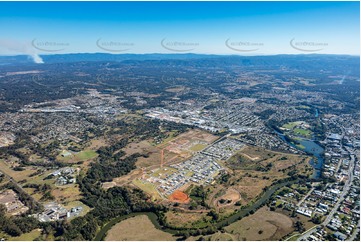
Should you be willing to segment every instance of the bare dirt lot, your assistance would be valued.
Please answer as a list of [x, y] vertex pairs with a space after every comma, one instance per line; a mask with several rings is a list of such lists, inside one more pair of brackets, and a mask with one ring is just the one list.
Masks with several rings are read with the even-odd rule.
[[169, 200], [173, 201], [174, 202], [184, 203], [188, 203], [190, 200], [189, 196], [186, 194], [180, 191], [176, 190], [173, 194], [170, 195]]
[[156, 229], [152, 223], [146, 215], [140, 215], [135, 217], [124, 220], [114, 226], [109, 230], [105, 239], [107, 241], [173, 241], [177, 239], [170, 234], [157, 229]]
[[225, 194], [218, 199], [217, 202], [217, 206], [220, 207], [233, 205], [235, 203], [241, 198], [240, 193], [236, 190], [232, 188], [228, 188]]
[[[161, 148], [156, 147], [151, 145], [148, 141], [142, 141], [138, 143], [131, 143], [127, 145], [124, 149], [125, 153], [126, 151], [126, 156], [128, 156], [135, 153], [147, 154], [149, 156], [147, 157], [141, 157], [137, 160], [136, 165], [139, 168], [152, 168], [159, 167], [160, 165], [160, 160]], [[164, 150], [164, 163], [168, 163], [171, 162], [176, 159], [177, 156], [178, 155], [168, 150]]]
[[183, 157], [185, 157], [192, 153], [196, 152], [207, 146], [209, 144], [216, 140], [219, 137], [206, 132], [201, 130], [195, 129], [181, 134], [165, 143], [158, 145], [159, 148], [168, 150], [169, 151], [177, 154]]

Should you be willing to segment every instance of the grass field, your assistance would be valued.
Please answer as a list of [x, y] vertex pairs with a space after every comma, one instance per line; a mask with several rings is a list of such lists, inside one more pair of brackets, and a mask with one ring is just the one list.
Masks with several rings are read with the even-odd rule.
[[165, 178], [165, 177], [170, 175], [176, 172], [177, 170], [173, 168], [169, 167], [163, 167], [158, 169], [151, 175], [154, 177], [161, 178]]
[[174, 241], [177, 239], [170, 234], [157, 229], [156, 229], [152, 223], [146, 215], [140, 215], [135, 217], [124, 220], [114, 226], [109, 230], [105, 239], [107, 241]]
[[312, 132], [309, 128], [309, 126], [308, 124], [301, 121], [296, 121], [298, 122], [290, 122], [282, 126], [283, 129], [287, 129], [289, 133], [295, 136], [300, 136], [304, 137], [309, 138], [311, 137], [313, 133]]
[[203, 144], [196, 144], [189, 148], [190, 150], [195, 152], [203, 150], [207, 145]]
[[278, 213], [270, 211], [267, 207], [263, 207], [254, 214], [244, 218], [226, 227], [225, 226], [225, 231], [235, 236], [237, 240], [249, 240], [253, 241], [266, 240], [280, 240], [281, 238], [294, 230], [293, 223], [291, 219], [285, 215]]
[[64, 162], [69, 162], [74, 163], [76, 162], [89, 160], [94, 158], [98, 156], [98, 155], [95, 151], [91, 150], [84, 150], [80, 152], [76, 153], [71, 152], [64, 150], [57, 156], [57, 159]]
[[80, 161], [87, 160], [95, 158], [98, 154], [95, 151], [91, 150], [85, 150], [80, 152], [75, 155], [76, 159], [78, 159]]
[[177, 227], [188, 227], [186, 228], [204, 227], [210, 224], [211, 217], [206, 215], [206, 213], [199, 213], [195, 212], [193, 213], [187, 212], [187, 213], [172, 211], [168, 211], [166, 214], [166, 221], [171, 225]]
[[17, 181], [23, 180], [29, 178], [29, 175], [35, 172], [36, 170], [35, 168], [29, 167], [25, 167], [25, 170], [21, 171], [15, 171], [2, 159], [0, 159], [0, 171], [2, 171], [13, 178], [16, 182]]
[[293, 130], [296, 135], [306, 136], [306, 137], [311, 135], [313, 133], [309, 130], [298, 128], [296, 128]]
[[137, 180], [133, 180], [133, 184], [139, 188], [144, 191], [148, 194], [152, 196], [153, 199], [162, 199], [160, 195], [154, 185], [148, 182], [142, 180], [136, 179]]
[[55, 198], [55, 200], [61, 203], [65, 203], [69, 202], [78, 201], [80, 198], [81, 200], [81, 193], [79, 189], [79, 185], [77, 184], [72, 184], [70, 185], [63, 186], [61, 187], [57, 187], [53, 189], [52, 189], [51, 193]]
[[299, 121], [295, 122], [290, 122], [286, 124], [283, 125], [282, 128], [289, 129], [291, 130], [296, 126], [302, 123]]
[[15, 237], [11, 237], [7, 240], [14, 241], [34, 241], [35, 239], [41, 235], [41, 231], [40, 229], [36, 229], [32, 231], [31, 232], [22, 234], [21, 236]]

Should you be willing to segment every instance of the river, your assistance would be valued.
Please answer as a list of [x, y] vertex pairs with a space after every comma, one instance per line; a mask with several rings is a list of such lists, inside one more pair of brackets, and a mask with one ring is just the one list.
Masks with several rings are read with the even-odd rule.
[[284, 134], [274, 130], [279, 136], [282, 140], [286, 142], [293, 147], [299, 150], [304, 151], [308, 153], [313, 155], [314, 159], [311, 159], [310, 163], [314, 169], [314, 174], [313, 172], [312, 178], [313, 178], [317, 179], [321, 177], [321, 175], [324, 159], [323, 155], [324, 153], [324, 149], [314, 141], [313, 140], [305, 139], [300, 137], [296, 137], [300, 139], [296, 140], [305, 148], [302, 148], [302, 149], [294, 144], [287, 141]]

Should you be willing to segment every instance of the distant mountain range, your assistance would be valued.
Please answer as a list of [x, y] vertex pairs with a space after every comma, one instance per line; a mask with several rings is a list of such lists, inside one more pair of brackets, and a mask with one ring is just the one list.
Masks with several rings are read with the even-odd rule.
[[[283, 63], [289, 65], [290, 61], [302, 62], [304, 63], [312, 61], [313, 63], [318, 60], [323, 61], [341, 61], [343, 60], [359, 62], [359, 56], [341, 55], [306, 54], [294, 55], [280, 55], [258, 56], [221, 55], [191, 54], [192, 53], [182, 54], [120, 54], [94, 53], [79, 53], [77, 54], [65, 54], [41, 55], [41, 57], [46, 64], [61, 63], [95, 61], [105, 61], [114, 62], [130, 60], [135, 61], [158, 60], [185, 60], [204, 59], [216, 61], [220, 61], [240, 62], [244, 65], [264, 65], [272, 63], [276, 61], [278, 65], [283, 64]], [[33, 59], [29, 56], [25, 55], [18, 55], [16, 56], [0, 56], [0, 65], [13, 65], [30, 64], [34, 63]]]
[[[71, 62], [94, 61], [113, 61], [136, 60], [140, 61], [145, 60], [153, 60], [176, 59], [184, 59], [205, 58], [216, 57], [216, 55], [210, 55], [188, 54], [118, 54], [96, 53], [79, 53], [75, 54], [63, 54], [45, 55], [41, 55], [41, 57], [45, 63], [60, 63]], [[0, 64], [23, 64], [34, 63], [33, 59], [27, 55], [18, 55], [16, 56], [0, 56]]]

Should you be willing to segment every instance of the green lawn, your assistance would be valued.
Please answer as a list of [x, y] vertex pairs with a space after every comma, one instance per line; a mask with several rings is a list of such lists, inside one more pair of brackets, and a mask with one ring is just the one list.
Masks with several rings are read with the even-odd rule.
[[190, 146], [190, 150], [196, 152], [204, 149], [206, 146], [205, 144], [197, 144], [195, 145], [191, 147]]
[[96, 157], [97, 156], [99, 155], [94, 151], [92, 150], [85, 150], [83, 151], [82, 151], [76, 154], [75, 157], [79, 159], [79, 161], [82, 161], [92, 159]]
[[296, 126], [300, 124], [300, 121], [296, 121], [298, 122], [290, 122], [286, 124], [283, 125], [282, 128], [289, 129], [291, 130]]
[[286, 124], [283, 125], [282, 128], [285, 129], [289, 130], [289, 133], [295, 136], [300, 136], [308, 138], [312, 136], [312, 131], [308, 129], [303, 128], [299, 128], [303, 126], [297, 126], [299, 125], [303, 122], [301, 121], [297, 121], [295, 122], [290, 122]]
[[296, 128], [292, 131], [297, 135], [301, 135], [306, 137], [311, 136], [311, 131], [309, 130], [298, 128]]
[[[70, 161], [75, 161], [75, 162], [79, 161], [83, 161], [87, 160], [92, 159], [98, 156], [99, 155], [95, 152], [97, 151], [89, 150], [84, 150], [78, 153], [71, 153], [69, 156], [68, 151], [63, 151], [57, 156], [57, 160], [58, 159], [65, 162]], [[67, 156], [62, 156], [64, 154]]]

